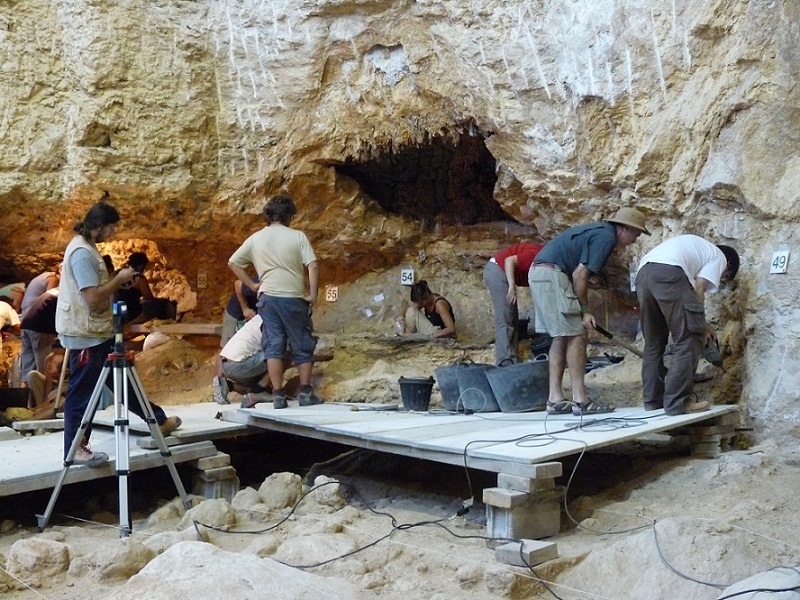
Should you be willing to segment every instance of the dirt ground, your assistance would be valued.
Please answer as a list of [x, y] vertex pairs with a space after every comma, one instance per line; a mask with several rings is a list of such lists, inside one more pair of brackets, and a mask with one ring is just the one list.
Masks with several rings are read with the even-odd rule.
[[[563, 509], [561, 533], [554, 538], [560, 557], [530, 570], [499, 564], [485, 538], [485, 508], [479, 501], [465, 517], [454, 516], [467, 492], [464, 470], [392, 457], [370, 456], [368, 463], [335, 462], [318, 473], [345, 481], [346, 513], [341, 530], [357, 546], [366, 546], [391, 532], [389, 513], [399, 525], [442, 520], [436, 525], [404, 528], [352, 558], [338, 560], [312, 570], [317, 576], [346, 578], [367, 598], [611, 598], [619, 600], [679, 598], [705, 600], [718, 597], [722, 586], [779, 565], [797, 565], [800, 549], [791, 534], [800, 524], [794, 505], [796, 472], [800, 459], [797, 448], [765, 443], [748, 449], [744, 436], [738, 448], [715, 459], [690, 459], [683, 450], [660, 441], [617, 447], [614, 454], [593, 454], [564, 461], [565, 475], [556, 482], [567, 487], [568, 515]], [[333, 359], [318, 365], [317, 383], [329, 399], [398, 401], [397, 376], [429, 373], [432, 364], [465, 355], [489, 360], [488, 348], [438, 344], [417, 345], [369, 336], [342, 336], [333, 343]], [[53, 577], [32, 590], [6, 577], [7, 598], [96, 600], [107, 596], [126, 579], [103, 576], [97, 555], [114, 553], [120, 545], [117, 530], [97, 523], [115, 523], [114, 493], [106, 491], [84, 502], [89, 522], [59, 525], [41, 535], [58, 538], [69, 546], [71, 562], [84, 566]], [[216, 347], [175, 339], [139, 354], [135, 365], [150, 399], [165, 406], [209, 400]], [[637, 403], [638, 360], [628, 355], [622, 363], [595, 370], [586, 379], [595, 396], [622, 404]], [[157, 506], [145, 503], [136, 514], [135, 535], [143, 538], [176, 529], [179, 517], [154, 522], [146, 518]], [[31, 525], [12, 519], [1, 523], [0, 550], [3, 565], [14, 541], [39, 535]], [[210, 542], [228, 552], [253, 554], [253, 535], [212, 533]], [[273, 547], [290, 538], [309, 533], [291, 519], [278, 530]], [[287, 510], [264, 515], [258, 525], [275, 523]], [[243, 515], [235, 530], [255, 527]], [[554, 596], [540, 585], [539, 577], [551, 583]], [[316, 519], [331, 519], [330, 511], [320, 511]], [[493, 486], [492, 478], [479, 481], [475, 485]], [[600, 345], [593, 352], [616, 351]], [[686, 577], [677, 576], [666, 563]]]

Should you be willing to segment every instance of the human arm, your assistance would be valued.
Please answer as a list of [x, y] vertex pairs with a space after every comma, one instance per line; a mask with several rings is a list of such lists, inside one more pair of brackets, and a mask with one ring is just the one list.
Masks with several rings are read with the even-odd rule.
[[588, 310], [588, 298], [589, 280], [592, 273], [583, 263], [579, 263], [572, 275], [572, 279], [573, 289], [580, 305], [581, 315], [584, 327], [588, 329], [593, 329], [595, 325], [595, 318]]
[[[696, 277], [694, 287], [695, 292], [702, 306], [704, 306], [706, 292], [707, 292], [715, 287], [712, 282], [702, 277]], [[716, 338], [716, 334], [711, 326], [707, 324], [704, 339], [704, 344], [706, 345], [710, 343]]]
[[143, 299], [154, 299], [155, 297], [150, 287], [149, 282], [146, 277], [146, 276], [142, 274], [136, 278], [134, 282], [134, 286], [139, 290]]
[[241, 267], [230, 261], [229, 260], [228, 265], [231, 270], [243, 284], [247, 286], [252, 290], [257, 292], [259, 287], [259, 283], [253, 281], [252, 277]]
[[254, 317], [256, 313], [249, 305], [243, 291], [243, 281], [238, 278], [234, 284], [235, 291], [235, 295], [240, 306], [243, 315], [246, 321], [248, 321]]
[[45, 291], [58, 287], [60, 282], [60, 277], [57, 273], [53, 273], [47, 277], [46, 282], [46, 286]]
[[509, 255], [504, 262], [504, 270], [508, 285], [508, 290], [506, 300], [509, 305], [515, 305], [517, 302], [517, 296], [515, 272], [516, 267], [518, 263], [518, 259], [517, 255]]
[[305, 299], [312, 304], [316, 302], [318, 294], [318, 288], [319, 270], [318, 263], [315, 259], [307, 265], [309, 285], [309, 295]]
[[132, 280], [135, 272], [133, 268], [129, 267], [125, 267], [121, 269], [105, 283], [101, 285], [85, 287], [81, 289], [81, 295], [91, 309], [104, 308], [109, 299], [113, 297], [114, 293], [126, 283]]
[[434, 310], [441, 318], [444, 326], [432, 334], [432, 337], [436, 338], [449, 337], [454, 337], [456, 333], [455, 323], [454, 320], [449, 303], [445, 298], [438, 298], [434, 305]]

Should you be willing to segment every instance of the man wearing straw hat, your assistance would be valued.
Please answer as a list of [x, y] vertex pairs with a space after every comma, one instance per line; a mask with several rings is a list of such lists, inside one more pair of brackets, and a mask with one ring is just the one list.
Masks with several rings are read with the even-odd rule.
[[[615, 406], [588, 399], [584, 385], [587, 340], [587, 329], [594, 328], [596, 322], [588, 307], [589, 277], [600, 272], [615, 247], [626, 247], [634, 243], [641, 233], [650, 234], [645, 225], [645, 216], [638, 210], [626, 207], [620, 209], [606, 221], [575, 226], [563, 232], [547, 243], [537, 256], [529, 271], [529, 282], [535, 308], [535, 327], [537, 332], [549, 334], [553, 339], [549, 354], [549, 393], [547, 409], [550, 414], [572, 413], [577, 416], [612, 412]], [[569, 369], [573, 397], [571, 402], [564, 400], [562, 381], [565, 368]]]

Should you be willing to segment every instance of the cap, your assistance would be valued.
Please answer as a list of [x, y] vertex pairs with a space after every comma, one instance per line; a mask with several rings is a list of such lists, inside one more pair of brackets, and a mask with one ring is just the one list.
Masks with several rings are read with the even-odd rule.
[[610, 218], [606, 219], [608, 222], [615, 223], [631, 227], [637, 229], [647, 235], [651, 235], [645, 226], [646, 218], [644, 214], [634, 208], [622, 207]]

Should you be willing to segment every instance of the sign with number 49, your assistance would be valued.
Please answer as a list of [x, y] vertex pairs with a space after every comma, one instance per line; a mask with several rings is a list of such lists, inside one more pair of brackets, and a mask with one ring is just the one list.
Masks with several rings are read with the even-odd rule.
[[770, 268], [770, 274], [783, 274], [787, 272], [787, 268], [789, 255], [789, 250], [785, 250], [781, 251], [773, 252]]

